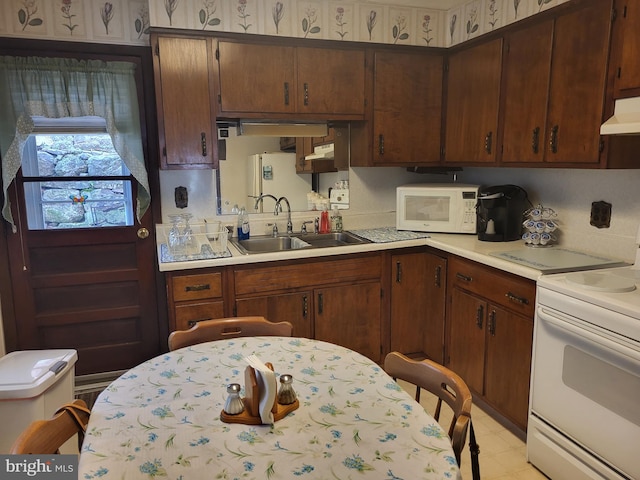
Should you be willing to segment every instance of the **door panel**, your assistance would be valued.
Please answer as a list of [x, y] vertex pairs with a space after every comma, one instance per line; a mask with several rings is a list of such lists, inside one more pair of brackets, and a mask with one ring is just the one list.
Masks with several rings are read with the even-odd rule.
[[313, 302], [313, 296], [311, 292], [298, 292], [294, 293], [290, 293], [250, 298], [236, 300], [237, 316], [241, 316], [260, 315], [273, 322], [287, 321], [293, 324], [293, 336], [298, 337], [313, 338], [311, 315], [313, 311], [312, 300]]
[[79, 350], [75, 373], [80, 375], [128, 368], [157, 354], [159, 333], [157, 301], [155, 287], [155, 249], [153, 237], [139, 239], [137, 235], [138, 226], [76, 231], [33, 231], [23, 228], [19, 234], [9, 234], [10, 266], [17, 323], [17, 349], [72, 348]]

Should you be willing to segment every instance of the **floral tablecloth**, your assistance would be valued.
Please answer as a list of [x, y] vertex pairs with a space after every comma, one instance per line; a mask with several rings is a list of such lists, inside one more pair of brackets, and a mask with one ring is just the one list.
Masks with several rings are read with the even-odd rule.
[[[328, 343], [301, 338], [255, 337], [211, 342], [181, 349], [152, 359], [132, 369], [113, 382], [98, 398], [93, 408], [79, 462], [79, 479], [168, 479], [175, 480], [208, 479], [380, 479], [407, 480], [461, 478], [446, 432], [376, 364], [356, 352]], [[299, 408], [273, 425], [251, 425], [222, 423], [220, 413], [226, 400], [228, 383], [244, 384], [245, 357], [251, 354], [273, 364], [276, 374], [293, 374], [293, 385], [300, 402]]]

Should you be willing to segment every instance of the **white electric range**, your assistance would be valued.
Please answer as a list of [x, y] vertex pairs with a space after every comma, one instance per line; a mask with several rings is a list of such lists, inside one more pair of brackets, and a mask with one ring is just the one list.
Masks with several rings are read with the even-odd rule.
[[527, 455], [530, 462], [551, 478], [592, 479], [640, 479], [640, 456], [637, 451], [640, 433], [640, 268], [622, 267], [540, 276], [537, 286], [529, 420], [527, 435]]

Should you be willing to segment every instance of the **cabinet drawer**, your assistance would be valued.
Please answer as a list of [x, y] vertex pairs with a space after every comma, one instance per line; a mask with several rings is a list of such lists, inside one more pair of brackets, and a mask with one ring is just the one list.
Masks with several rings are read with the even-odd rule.
[[181, 275], [172, 277], [172, 294], [174, 303], [175, 302], [212, 298], [220, 298], [222, 295], [222, 277], [221, 273], [206, 273], [208, 274]]
[[189, 329], [196, 322], [209, 319], [222, 318], [224, 317], [223, 301], [211, 301], [209, 302], [202, 302], [179, 305], [175, 306], [175, 329], [180, 330]]
[[535, 305], [535, 283], [531, 280], [507, 273], [498, 271], [480, 264], [457, 257], [450, 257], [448, 277], [450, 285], [475, 293], [496, 304], [533, 318]]

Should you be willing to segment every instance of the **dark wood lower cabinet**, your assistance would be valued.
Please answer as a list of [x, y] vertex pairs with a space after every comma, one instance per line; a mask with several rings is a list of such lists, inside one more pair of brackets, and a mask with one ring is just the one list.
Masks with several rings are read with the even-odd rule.
[[300, 292], [286, 293], [238, 299], [236, 301], [236, 312], [237, 316], [261, 315], [273, 322], [287, 321], [293, 324], [293, 336], [302, 337], [313, 338], [312, 322], [313, 312], [313, 292], [309, 291], [304, 291]]

